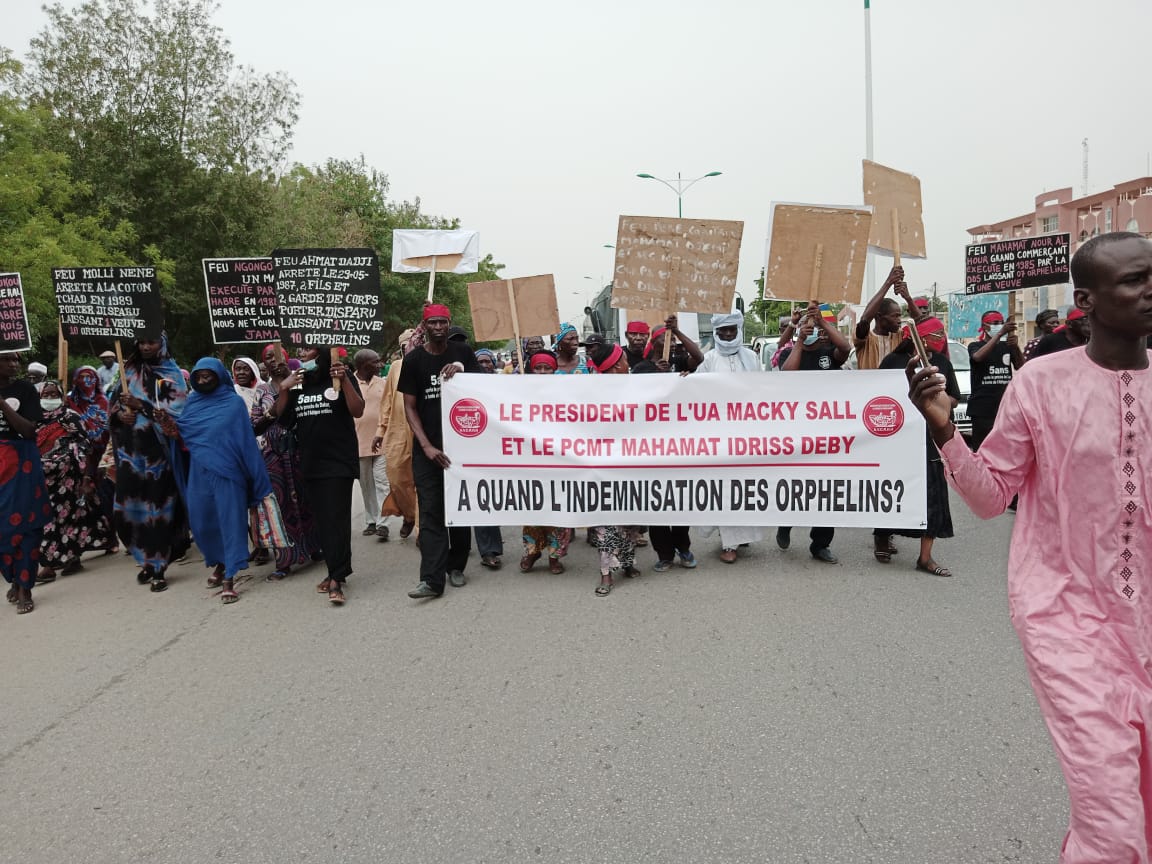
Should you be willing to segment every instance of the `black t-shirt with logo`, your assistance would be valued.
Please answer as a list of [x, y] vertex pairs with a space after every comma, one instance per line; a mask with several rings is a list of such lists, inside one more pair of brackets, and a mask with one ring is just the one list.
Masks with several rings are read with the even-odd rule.
[[[40, 423], [43, 417], [39, 394], [36, 390], [34, 385], [25, 379], [19, 379], [0, 389], [0, 399], [9, 400], [9, 404], [13, 407], [20, 416], [36, 424]], [[12, 429], [2, 413], [0, 413], [0, 439], [7, 440], [22, 440], [16, 431]]]
[[[348, 408], [342, 388], [336, 387], [337, 400], [328, 400], [323, 394], [336, 383], [326, 378], [314, 383], [307, 382], [298, 390], [294, 390], [283, 420], [284, 425], [295, 428], [300, 453], [301, 475], [307, 478], [359, 478], [359, 447], [354, 420]], [[360, 389], [353, 375], [348, 378], [359, 395]]]
[[455, 362], [462, 363], [466, 372], [479, 373], [484, 372], [476, 360], [474, 352], [466, 344], [448, 341], [444, 353], [432, 354], [422, 345], [404, 357], [397, 386], [400, 393], [416, 396], [416, 409], [429, 442], [438, 449], [443, 447], [441, 419], [441, 385], [440, 372], [445, 366]]
[[799, 367], [799, 371], [837, 370], [842, 368], [845, 361], [836, 357], [837, 351], [833, 346], [825, 346], [808, 350], [788, 348], [780, 354], [778, 368], [784, 371], [785, 363], [793, 350], [801, 350], [801, 357]]
[[1013, 369], [1011, 361], [1010, 346], [1002, 340], [995, 348], [990, 358], [984, 362], [977, 362], [975, 354], [988, 343], [987, 339], [968, 345], [971, 362], [971, 370], [970, 374], [971, 390], [967, 407], [967, 412], [970, 417], [992, 418], [996, 416], [1003, 395], [1012, 378]]

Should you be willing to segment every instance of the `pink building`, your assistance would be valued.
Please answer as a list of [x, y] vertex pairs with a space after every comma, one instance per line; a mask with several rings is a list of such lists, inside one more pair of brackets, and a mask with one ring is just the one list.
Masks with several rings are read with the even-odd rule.
[[[1069, 233], [1071, 237], [1070, 252], [1074, 253], [1080, 244], [1096, 234], [1125, 230], [1152, 236], [1152, 177], [1143, 177], [1118, 184], [1109, 190], [1078, 198], [1073, 198], [1073, 188], [1067, 187], [1036, 195], [1034, 211], [1011, 219], [972, 227], [968, 231], [974, 243], [984, 240], [1002, 240], [1041, 234]], [[1072, 302], [1071, 284], [1015, 291], [1012, 310], [1017, 322], [1025, 327], [1029, 339], [1034, 334], [1036, 313], [1045, 308], [1058, 308], [1063, 316]]]

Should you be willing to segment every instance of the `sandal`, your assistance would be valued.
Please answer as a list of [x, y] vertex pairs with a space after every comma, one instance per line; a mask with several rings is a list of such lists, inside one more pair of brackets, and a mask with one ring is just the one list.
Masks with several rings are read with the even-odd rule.
[[606, 576], [602, 575], [600, 584], [595, 589], [595, 595], [600, 597], [607, 596], [611, 591], [614, 585], [610, 575]]
[[7, 602], [11, 604], [16, 604], [18, 600], [18, 589], [17, 585], [13, 584], [6, 593]]
[[212, 574], [208, 578], [206, 583], [208, 588], [216, 588], [221, 586], [225, 580], [225, 573], [222, 565], [217, 565]]
[[874, 548], [874, 557], [878, 562], [887, 564], [891, 562], [891, 557], [892, 553], [890, 549]]
[[950, 577], [953, 575], [950, 570], [937, 564], [933, 559], [927, 562], [923, 562], [918, 560], [914, 568], [918, 571], [941, 577]]
[[565, 572], [565, 567], [559, 558], [555, 558], [549, 557], [549, 572], [557, 575]]
[[143, 585], [149, 584], [153, 578], [153, 573], [147, 568], [142, 568], [136, 577], [138, 584]]
[[332, 580], [328, 594], [329, 601], [334, 605], [343, 605], [346, 601], [342, 585], [339, 581]]
[[77, 559], [64, 565], [60, 571], [60, 575], [65, 576], [73, 575], [84, 569], [81, 561]]
[[534, 553], [523, 556], [519, 564], [521, 572], [529, 572], [540, 557], [540, 553]]
[[277, 569], [267, 576], [266, 577], [266, 582], [277, 582], [282, 580], [289, 575], [289, 571]]
[[162, 576], [157, 576], [151, 579], [150, 591], [154, 593], [158, 593], [168, 590], [168, 585], [166, 579]]
[[316, 586], [316, 591], [321, 594], [328, 593], [330, 585], [332, 580], [328, 579], [325, 579]]
[[225, 588], [220, 594], [223, 605], [229, 605], [238, 601], [239, 597], [238, 593], [232, 588]]
[[53, 582], [56, 580], [57, 576], [56, 572], [52, 568], [44, 567], [39, 570], [35, 579], [35, 584], [45, 584]]
[[622, 575], [630, 579], [634, 579], [639, 577], [642, 575], [640, 570], [634, 567], [629, 566], [622, 569]]
[[16, 602], [16, 614], [26, 614], [32, 612], [34, 609], [34, 603], [31, 597], [20, 599]]

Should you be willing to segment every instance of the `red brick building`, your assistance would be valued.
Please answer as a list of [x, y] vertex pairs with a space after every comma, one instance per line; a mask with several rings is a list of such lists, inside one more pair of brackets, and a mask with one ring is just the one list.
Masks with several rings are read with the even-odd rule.
[[[974, 243], [983, 240], [1003, 240], [1042, 234], [1069, 233], [1071, 237], [1070, 253], [1074, 253], [1080, 244], [1096, 234], [1125, 230], [1152, 236], [1152, 177], [1143, 177], [1118, 184], [1111, 189], [1075, 199], [1071, 186], [1036, 195], [1034, 211], [1021, 216], [967, 229]], [[1018, 323], [1025, 326], [1029, 338], [1033, 335], [1035, 315], [1044, 308], [1057, 308], [1063, 316], [1072, 302], [1071, 284], [1015, 291], [1013, 313]]]

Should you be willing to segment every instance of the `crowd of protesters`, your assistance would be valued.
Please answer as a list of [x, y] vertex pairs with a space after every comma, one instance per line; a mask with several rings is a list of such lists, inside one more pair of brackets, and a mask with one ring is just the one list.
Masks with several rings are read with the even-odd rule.
[[[267, 581], [282, 581], [296, 570], [322, 562], [326, 572], [315, 588], [333, 604], [343, 604], [352, 567], [352, 494], [358, 481], [363, 505], [362, 535], [387, 543], [397, 520], [400, 540], [416, 536], [422, 557], [415, 599], [440, 597], [448, 585], [462, 587], [474, 536], [482, 567], [503, 567], [504, 537], [499, 527], [447, 527], [444, 516], [444, 469], [449, 464], [440, 427], [440, 383], [456, 373], [521, 374], [516, 355], [523, 355], [526, 374], [754, 374], [763, 371], [757, 354], [744, 345], [743, 314], [714, 315], [712, 347], [706, 352], [669, 317], [654, 328], [641, 320], [628, 323], [621, 345], [566, 323], [552, 336], [528, 336], [507, 363], [491, 350], [473, 348], [444, 305], [428, 304], [418, 325], [402, 333], [389, 361], [367, 348], [353, 355], [308, 347], [292, 358], [281, 345], [268, 345], [257, 358], [239, 357], [227, 368], [216, 358], [202, 358], [188, 373], [170, 356], [165, 338], [136, 341], [121, 367], [112, 351], [100, 355], [100, 367], [82, 366], [67, 383], [48, 379], [45, 366], [32, 362], [21, 379], [17, 355], [4, 355], [0, 364], [0, 454], [6, 479], [0, 503], [10, 515], [1, 562], [18, 613], [33, 610], [32, 587], [81, 571], [86, 552], [130, 553], [139, 569], [137, 580], [157, 593], [168, 589], [169, 568], [196, 543], [225, 604], [239, 599], [234, 580], [250, 565], [273, 564]], [[909, 326], [915, 326], [945, 377], [950, 398], [960, 399], [942, 324], [909, 291], [897, 266], [866, 307], [850, 339], [840, 332], [832, 315], [814, 302], [786, 319], [772, 364], [778, 370], [840, 370], [854, 350], [859, 369], [903, 368], [914, 351]], [[1090, 334], [1083, 314], [1074, 310], [1062, 328], [1053, 309], [1037, 317], [1039, 336], [1020, 351], [1013, 322], [992, 311], [981, 322], [981, 338], [971, 346], [973, 447], [978, 448], [992, 427], [1006, 386], [1025, 359], [1085, 344]], [[697, 567], [690, 528], [680, 525], [589, 526], [586, 540], [599, 551], [599, 597], [609, 594], [618, 575], [640, 575], [637, 548], [652, 544], [654, 572]], [[940, 577], [952, 573], [933, 559], [933, 541], [953, 536], [941, 455], [928, 442], [928, 525], [915, 533], [876, 529], [874, 559], [888, 565], [897, 551], [893, 534], [911, 535], [921, 542], [915, 569]], [[575, 529], [535, 523], [520, 527], [519, 569], [528, 573], [542, 560], [551, 574], [562, 574]], [[719, 561], [733, 565], [743, 550], [764, 538], [762, 526], [699, 526], [700, 536], [719, 535]], [[835, 565], [832, 527], [812, 527], [808, 551], [816, 561]], [[281, 543], [260, 534], [253, 514], [271, 499]], [[791, 528], [779, 526], [774, 537], [781, 550], [791, 547]]]

